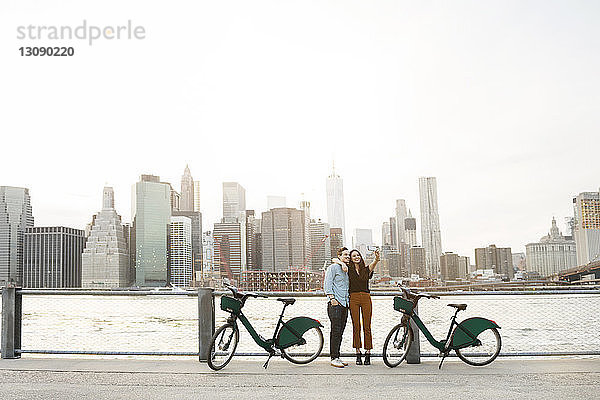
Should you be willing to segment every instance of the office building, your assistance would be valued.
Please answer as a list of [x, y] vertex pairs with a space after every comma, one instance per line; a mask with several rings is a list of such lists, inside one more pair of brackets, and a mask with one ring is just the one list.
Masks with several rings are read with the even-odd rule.
[[382, 225], [382, 246], [392, 246], [392, 235], [390, 229], [391, 229], [390, 224], [390, 222], [384, 222]]
[[311, 247], [308, 259], [308, 264], [312, 271], [320, 271], [331, 263], [331, 252], [330, 229], [329, 224], [321, 221], [322, 220], [314, 221], [314, 220], [310, 222], [310, 245]]
[[408, 216], [405, 220], [404, 224], [406, 236], [406, 241], [410, 248], [417, 245], [417, 234], [416, 219], [412, 217], [410, 210], [409, 211]]
[[426, 266], [429, 277], [436, 278], [440, 277], [439, 257], [442, 253], [441, 233], [439, 220], [438, 205], [437, 186], [435, 177], [419, 177], [419, 184], [420, 205], [421, 219], [421, 223], [422, 245], [425, 249], [426, 255]]
[[363, 258], [366, 258], [368, 251], [368, 247], [373, 246], [372, 233], [372, 229], [355, 229], [353, 239], [352, 249], [355, 249], [361, 252]]
[[26, 229], [24, 252], [23, 287], [30, 288], [80, 288], [82, 284], [82, 254], [85, 244], [85, 231], [66, 227], [33, 227]]
[[278, 196], [270, 195], [268, 196], [267, 197], [267, 210], [270, 210], [274, 208], [283, 208], [287, 207], [286, 202], [286, 197], [284, 196]]
[[327, 221], [331, 228], [341, 228], [343, 238], [346, 238], [345, 225], [345, 214], [344, 203], [343, 180], [335, 171], [335, 166], [333, 166], [332, 173], [327, 177], [326, 182], [327, 208]]
[[114, 204], [114, 192], [112, 187], [104, 187], [103, 192], [103, 201], [101, 211], [93, 216], [92, 221], [88, 226], [88, 233], [81, 259], [81, 286], [85, 288], [106, 288], [127, 287], [132, 285], [135, 278], [131, 267], [130, 248], [130, 226], [123, 227], [121, 216], [117, 214]]
[[491, 269], [495, 273], [506, 277], [510, 279], [514, 278], [514, 273], [512, 261], [512, 255], [511, 248], [498, 248], [493, 244], [485, 248], [475, 248], [475, 255], [476, 269], [478, 270]]
[[418, 275], [419, 277], [424, 278], [429, 277], [426, 266], [426, 252], [424, 247], [415, 246], [410, 248], [409, 247], [410, 267], [410, 274]]
[[549, 276], [557, 273], [557, 272], [577, 266], [576, 244], [574, 240], [569, 240], [562, 235], [556, 224], [556, 221], [553, 217], [550, 233], [542, 237], [538, 243], [530, 243], [526, 245], [526, 268], [528, 272], [537, 272], [543, 277]]
[[310, 244], [306, 240], [306, 221], [304, 211], [291, 208], [277, 208], [262, 213], [261, 223], [262, 235], [262, 266], [264, 271], [277, 272], [289, 270], [290, 267], [295, 268], [304, 267], [305, 259], [310, 249]]
[[186, 166], [181, 181], [181, 194], [180, 211], [195, 211], [194, 202], [195, 198], [194, 191], [194, 181], [189, 168], [187, 164]]
[[582, 266], [592, 262], [600, 260], [600, 192], [584, 192], [573, 198], [574, 214], [574, 218], [573, 235], [576, 243], [577, 261], [577, 265]]
[[211, 274], [214, 270], [213, 262], [214, 242], [212, 234], [212, 231], [205, 231], [202, 235], [202, 269], [200, 272], [196, 271], [196, 280], [201, 281], [209, 274]]
[[337, 253], [340, 248], [344, 247], [343, 237], [343, 233], [342, 228], [330, 228], [330, 240], [331, 254], [331, 258], [338, 258]]
[[444, 252], [440, 257], [440, 263], [441, 277], [443, 281], [450, 281], [462, 279], [466, 279], [469, 274], [469, 266], [470, 264], [469, 257], [464, 256], [460, 256], [452, 252]]
[[201, 200], [200, 193], [200, 183], [199, 181], [195, 181], [193, 182], [194, 192], [194, 209], [192, 209], [196, 212], [201, 212], [200, 205], [201, 207], [200, 198]]
[[169, 184], [161, 183], [159, 176], [147, 175], [142, 175], [140, 181], [133, 185], [132, 192], [132, 205], [133, 227], [135, 238], [135, 253], [136, 285], [141, 287], [154, 286], [167, 286], [167, 240], [171, 215], [172, 191]]
[[202, 220], [202, 215], [200, 212], [192, 211], [172, 211], [172, 217], [186, 217], [190, 219], [191, 229], [192, 262], [192, 281], [195, 281], [198, 273], [202, 270], [203, 266], [202, 257], [203, 257], [202, 238], [203, 227]]
[[0, 186], [0, 286], [5, 286], [9, 284], [22, 285], [23, 267], [23, 252], [25, 232], [27, 228], [32, 228], [34, 224], [29, 190], [25, 188], [6, 186]]
[[405, 220], [407, 217], [407, 210], [406, 203], [404, 199], [397, 199], [396, 202], [395, 214], [396, 226], [397, 233], [396, 234], [397, 243], [406, 243], [407, 241], [405, 224]]
[[185, 216], [172, 216], [170, 222], [169, 249], [168, 266], [169, 264], [168, 275], [168, 279], [171, 285], [175, 287], [190, 287], [193, 279], [192, 239], [192, 219]]
[[245, 253], [243, 256], [242, 241], [242, 225], [238, 222], [222, 222], [214, 224], [213, 235], [213, 267], [214, 271], [219, 272], [221, 277], [238, 281], [243, 268], [242, 258], [245, 258]]
[[235, 222], [239, 222], [241, 215], [239, 214], [246, 210], [246, 203], [245, 190], [238, 182], [223, 182], [222, 186], [223, 194], [223, 222], [228, 223]]

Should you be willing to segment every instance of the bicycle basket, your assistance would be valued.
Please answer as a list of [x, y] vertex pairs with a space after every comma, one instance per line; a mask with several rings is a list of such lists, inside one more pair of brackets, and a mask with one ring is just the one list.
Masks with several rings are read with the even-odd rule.
[[406, 313], [411, 313], [413, 310], [413, 303], [410, 301], [403, 298], [399, 296], [395, 296], [394, 299], [394, 310], [399, 311]]
[[228, 312], [239, 313], [241, 309], [242, 305], [240, 301], [234, 298], [226, 296], [222, 296], [221, 299], [221, 309]]

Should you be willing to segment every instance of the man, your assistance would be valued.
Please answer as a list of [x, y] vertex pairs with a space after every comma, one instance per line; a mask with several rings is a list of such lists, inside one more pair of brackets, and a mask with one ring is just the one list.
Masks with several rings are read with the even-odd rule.
[[338, 259], [333, 259], [333, 263], [327, 267], [324, 284], [324, 291], [329, 300], [327, 307], [328, 315], [331, 323], [330, 338], [330, 347], [331, 365], [335, 367], [342, 368], [348, 364], [340, 359], [340, 349], [343, 333], [347, 322], [349, 299], [349, 287], [348, 268], [346, 264], [350, 262], [350, 256], [348, 248], [344, 247], [339, 249], [337, 253]]

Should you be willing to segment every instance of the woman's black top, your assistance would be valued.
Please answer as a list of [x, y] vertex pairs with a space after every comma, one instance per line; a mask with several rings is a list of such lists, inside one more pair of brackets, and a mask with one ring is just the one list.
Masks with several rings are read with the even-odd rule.
[[366, 265], [364, 268], [360, 268], [358, 274], [353, 264], [348, 269], [349, 283], [349, 293], [358, 292], [364, 292], [369, 293], [369, 287], [368, 283], [369, 279], [373, 277], [373, 272]]

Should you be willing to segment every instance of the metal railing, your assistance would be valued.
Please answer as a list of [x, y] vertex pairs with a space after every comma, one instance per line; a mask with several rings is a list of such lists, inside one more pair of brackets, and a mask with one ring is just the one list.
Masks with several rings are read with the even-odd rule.
[[[229, 315], [220, 309], [220, 297], [230, 292], [201, 289], [201, 293], [157, 290], [130, 291], [12, 289], [14, 304], [5, 303], [8, 293], [5, 288], [2, 295], [2, 357], [17, 358], [22, 354], [57, 354], [135, 356], [204, 356], [213, 328], [220, 326]], [[437, 339], [445, 337], [452, 311], [445, 305], [449, 302], [463, 302], [469, 305], [467, 310], [458, 314], [460, 320], [473, 316], [481, 316], [494, 320], [501, 326], [502, 344], [501, 356], [600, 355], [600, 321], [597, 317], [597, 311], [600, 307], [600, 289], [555, 290], [439, 293], [441, 300], [420, 300], [418, 314]], [[313, 317], [322, 322], [325, 341], [323, 356], [327, 356], [329, 347], [329, 322], [326, 312], [326, 300], [322, 293], [292, 293], [273, 292], [264, 294], [268, 299], [249, 299], [244, 308], [244, 313], [263, 336], [270, 338], [283, 303], [275, 301], [275, 297], [294, 297], [299, 300], [286, 310], [286, 319], [301, 315]], [[400, 314], [392, 309], [393, 297], [399, 292], [372, 292], [373, 314], [372, 326], [375, 356], [380, 354], [386, 334], [400, 319]], [[236, 355], [245, 356], [265, 355], [241, 326], [240, 343]], [[352, 325], [349, 317], [341, 349], [348, 354], [352, 353]], [[437, 356], [437, 351], [425, 340], [421, 340], [421, 357]], [[21, 305], [21, 317], [15, 311]]]

